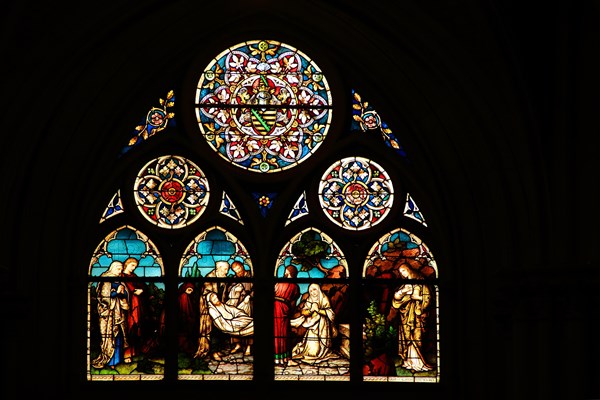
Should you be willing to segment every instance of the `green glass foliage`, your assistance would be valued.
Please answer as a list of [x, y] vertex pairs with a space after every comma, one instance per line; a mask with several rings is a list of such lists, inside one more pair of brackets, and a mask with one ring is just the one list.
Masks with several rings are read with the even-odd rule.
[[398, 331], [387, 323], [385, 316], [377, 311], [375, 301], [371, 301], [367, 310], [367, 315], [364, 322], [364, 353], [366, 358], [369, 359], [376, 357], [381, 354], [390, 353], [394, 351], [396, 342], [398, 337]]
[[324, 268], [323, 268], [320, 262], [321, 259], [326, 257], [329, 252], [329, 244], [322, 240], [312, 231], [308, 231], [303, 233], [299, 241], [295, 242], [292, 246], [292, 251], [295, 257], [293, 262], [301, 265], [301, 271], [309, 271], [317, 267], [325, 273], [329, 272]]

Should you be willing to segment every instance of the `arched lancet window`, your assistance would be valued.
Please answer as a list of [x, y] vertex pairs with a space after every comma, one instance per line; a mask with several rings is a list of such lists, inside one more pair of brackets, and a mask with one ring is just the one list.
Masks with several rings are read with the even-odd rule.
[[[148, 355], [164, 359], [164, 351], [157, 345], [162, 342], [165, 292], [164, 269], [159, 251], [150, 239], [140, 231], [130, 226], [123, 226], [108, 234], [97, 247], [93, 253], [88, 272], [88, 348], [87, 360], [88, 380], [110, 380], [117, 376], [122, 380], [159, 379], [164, 378], [164, 369], [154, 367], [148, 363], [138, 361], [148, 360], [143, 355]], [[153, 334], [141, 334], [142, 329]], [[131, 374], [134, 369], [139, 373]]]
[[385, 235], [372, 246], [364, 265], [363, 276], [365, 280], [362, 296], [363, 303], [367, 306], [363, 324], [363, 346], [365, 357], [364, 377], [366, 381], [377, 380], [420, 382], [435, 382], [439, 377], [439, 313], [437, 275], [437, 266], [433, 257], [427, 246], [415, 235], [400, 227]]
[[[308, 50], [274, 40], [248, 40], [190, 65], [193, 77], [172, 84], [182, 88], [182, 95], [171, 90], [150, 110], [116, 157], [121, 173], [105, 196], [107, 206], [99, 219], [102, 242], [92, 253], [89, 276], [87, 376], [89, 380], [124, 380], [215, 381], [256, 381], [258, 365], [269, 381], [378, 382], [438, 382], [440, 377], [439, 289], [437, 265], [428, 246], [428, 225], [417, 203], [421, 188], [411, 186], [408, 152], [374, 106], [336, 77], [334, 70], [320, 70], [321, 61], [310, 58]], [[125, 272], [130, 260], [136, 260], [135, 276]]]
[[274, 292], [274, 347], [275, 375], [277, 380], [297, 380], [321, 378], [323, 380], [350, 380], [350, 356], [349, 335], [350, 329], [348, 291], [348, 265], [342, 251], [329, 236], [315, 228], [307, 228], [290, 239], [281, 251], [277, 259], [275, 272], [276, 280]]
[[[253, 272], [251, 259], [244, 246], [232, 235], [220, 227], [212, 227], [195, 238], [186, 249], [183, 256], [179, 273], [181, 280], [178, 285], [177, 316], [178, 366], [178, 378], [184, 380], [204, 379], [243, 380], [252, 379], [253, 363], [252, 348], [254, 331], [253, 310]], [[220, 364], [221, 368], [212, 368], [205, 360]]]

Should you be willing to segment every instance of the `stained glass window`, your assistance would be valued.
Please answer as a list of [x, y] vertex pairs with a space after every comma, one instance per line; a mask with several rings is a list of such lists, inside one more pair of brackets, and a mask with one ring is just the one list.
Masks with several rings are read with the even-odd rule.
[[139, 171], [134, 187], [135, 200], [142, 215], [147, 219], [160, 227], [174, 229], [186, 226], [198, 219], [205, 209], [209, 199], [209, 186], [203, 171], [191, 161], [179, 156], [167, 155], [150, 161]]
[[350, 108], [347, 121], [333, 121], [332, 92], [323, 72], [309, 56], [292, 45], [273, 40], [251, 40], [228, 47], [215, 57], [210, 53], [202, 60], [203, 70], [189, 67], [196, 75], [176, 84], [190, 87], [186, 107], [172, 90], [152, 108], [118, 157], [124, 171], [103, 197], [99, 228], [87, 275], [87, 378], [91, 381], [165, 380], [180, 385], [210, 385], [208, 381], [283, 381], [336, 383], [354, 381], [392, 385], [397, 382], [440, 382], [439, 271], [427, 243], [431, 234], [420, 209], [409, 192], [409, 183], [403, 181], [406, 154], [390, 127], [356, 90], [347, 88], [334, 95]]
[[437, 266], [433, 256], [426, 245], [415, 235], [402, 228], [393, 231], [380, 238], [371, 249], [364, 265], [363, 318], [363, 326], [365, 363], [363, 369], [364, 379], [379, 381], [437, 382], [439, 378], [439, 307], [438, 303]]
[[169, 125], [174, 125], [174, 118], [175, 114], [172, 110], [175, 104], [175, 100], [174, 91], [170, 90], [164, 99], [160, 98], [159, 101], [160, 107], [153, 107], [149, 110], [141, 124], [135, 127], [135, 131], [126, 146], [121, 149], [121, 154], [125, 154], [134, 147], [142, 143], [159, 132], [164, 130]]
[[223, 191], [222, 199], [221, 203], [220, 212], [225, 215], [237, 221], [243, 225], [243, 222], [239, 213], [236, 207], [233, 202], [226, 193], [227, 192]]
[[124, 210], [121, 198], [120, 190], [114, 194], [104, 212], [101, 217], [100, 222], [101, 223], [110, 218], [125, 211]]
[[328, 218], [345, 229], [363, 230], [379, 223], [387, 214], [393, 204], [394, 192], [393, 185], [386, 171], [374, 161], [361, 157], [349, 157], [336, 162], [323, 174], [319, 188], [319, 199], [323, 210]]
[[269, 210], [272, 207], [277, 196], [277, 193], [271, 192], [272, 193], [260, 192], [252, 192], [252, 196], [257, 204], [261, 214], [264, 217], [266, 217]]
[[428, 226], [423, 215], [416, 203], [412, 197], [409, 193], [407, 193], [404, 211], [404, 215], [417, 221], [424, 226]]
[[163, 280], [164, 270], [161, 257], [156, 247], [145, 234], [129, 226], [123, 226], [106, 236], [94, 251], [89, 267], [88, 278], [88, 343], [87, 368], [89, 380], [150, 380], [161, 379], [164, 375], [164, 353], [158, 344], [162, 341], [164, 316], [165, 285]]
[[350, 326], [348, 300], [348, 265], [342, 252], [329, 236], [315, 228], [309, 228], [295, 235], [284, 247], [280, 253], [276, 264], [275, 275], [278, 278], [274, 290], [274, 350], [275, 376], [277, 380], [315, 380], [332, 381], [349, 380], [350, 350], [349, 342], [350, 334]]
[[369, 102], [364, 100], [359, 93], [352, 89], [352, 112], [353, 120], [350, 128], [355, 131], [366, 132], [378, 132], [387, 146], [391, 148], [404, 159], [407, 157], [406, 152], [393, 132], [386, 122], [382, 120], [380, 115], [372, 106]]
[[307, 193], [303, 192], [294, 205], [290, 213], [286, 222], [286, 225], [294, 221], [299, 218], [308, 214], [309, 212], [306, 198], [306, 194]]
[[293, 167], [312, 155], [326, 138], [332, 116], [332, 97], [326, 78], [315, 62], [302, 52], [292, 46], [273, 40], [253, 40], [231, 47], [214, 58], [205, 69], [198, 81], [196, 99], [198, 124], [205, 139], [219, 155], [234, 165], [255, 172], [275, 172]]
[[253, 271], [250, 257], [243, 245], [231, 234], [219, 227], [214, 227], [197, 236], [187, 248], [182, 259], [179, 274], [181, 279], [178, 290], [178, 310], [177, 331], [179, 360], [178, 364], [179, 380], [200, 380], [206, 378], [224, 380], [252, 380], [253, 370], [253, 351], [252, 347], [254, 331], [253, 309]]

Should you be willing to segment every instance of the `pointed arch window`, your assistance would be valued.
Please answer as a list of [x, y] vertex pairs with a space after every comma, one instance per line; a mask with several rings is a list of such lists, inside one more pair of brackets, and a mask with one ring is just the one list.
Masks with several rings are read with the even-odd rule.
[[[275, 273], [276, 281], [274, 291], [274, 348], [275, 376], [277, 380], [350, 380], [350, 322], [348, 318], [349, 299], [348, 288], [348, 265], [343, 253], [337, 244], [325, 233], [315, 228], [307, 228], [290, 239], [281, 251], [277, 259]], [[306, 374], [306, 368], [310, 366], [310, 373]]]
[[401, 228], [389, 232], [377, 241], [369, 251], [363, 270], [364, 288], [362, 295], [363, 303], [367, 305], [363, 325], [365, 364], [363, 371], [365, 381], [377, 380], [416, 382], [436, 382], [439, 378], [439, 291], [437, 283], [437, 265], [430, 251], [420, 238], [405, 229]]
[[[177, 324], [178, 358], [178, 378], [182, 380], [201, 380], [208, 377], [212, 380], [245, 380], [252, 379], [253, 371], [253, 360], [252, 349], [254, 330], [253, 309], [253, 271], [251, 259], [243, 244], [234, 236], [221, 227], [215, 226], [197, 236], [185, 250], [179, 271]], [[211, 360], [213, 365], [208, 364], [205, 360]]]
[[[275, 40], [251, 40], [228, 47], [215, 57], [205, 56], [195, 69], [196, 77], [175, 84], [192, 86], [186, 103], [178, 104], [186, 96], [171, 91], [152, 108], [117, 157], [123, 169], [101, 203], [108, 205], [99, 218], [100, 243], [92, 252], [88, 276], [88, 342], [86, 371], [89, 380], [164, 380], [210, 386], [210, 381], [257, 381], [257, 365], [267, 366], [268, 381], [328, 382], [440, 382], [440, 338], [439, 271], [428, 244], [430, 231], [412, 195], [419, 192], [401, 178], [409, 173], [406, 149], [372, 104], [351, 87], [339, 92], [332, 91], [325, 73], [303, 50]], [[335, 103], [348, 104], [347, 121], [337, 121]]]
[[[164, 268], [161, 256], [156, 246], [144, 233], [130, 226], [123, 226], [110, 233], [102, 240], [93, 253], [88, 272], [88, 339], [87, 367], [89, 380], [155, 380], [164, 378], [164, 370], [159, 363], [150, 362], [151, 358], [164, 360], [164, 351], [158, 344], [162, 342], [165, 300]], [[142, 329], [153, 333], [141, 335]]]

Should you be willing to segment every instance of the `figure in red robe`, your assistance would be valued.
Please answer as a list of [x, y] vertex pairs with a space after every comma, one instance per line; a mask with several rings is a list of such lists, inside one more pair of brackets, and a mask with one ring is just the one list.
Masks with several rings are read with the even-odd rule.
[[195, 295], [196, 288], [192, 282], [185, 282], [179, 287], [178, 294], [178, 337], [179, 351], [192, 355], [196, 352], [198, 337], [198, 301]]
[[[290, 339], [291, 330], [290, 319], [296, 308], [296, 302], [300, 295], [300, 287], [294, 282], [288, 282], [283, 281], [275, 283], [274, 306], [274, 328], [275, 364], [284, 365], [297, 365], [297, 362], [291, 359], [291, 337]], [[285, 268], [284, 277], [290, 279], [296, 278], [298, 272], [296, 266], [290, 265]]]
[[[145, 290], [147, 285], [136, 279], [124, 282], [130, 294], [129, 303], [129, 309], [127, 315], [127, 335], [129, 342], [129, 347], [125, 349], [124, 359], [125, 363], [131, 363], [134, 357], [140, 355], [143, 339], [144, 303], [142, 296], [146, 295]], [[130, 257], [124, 261], [123, 276], [129, 278], [138, 278], [134, 271], [137, 267], [139, 263], [136, 258]]]

